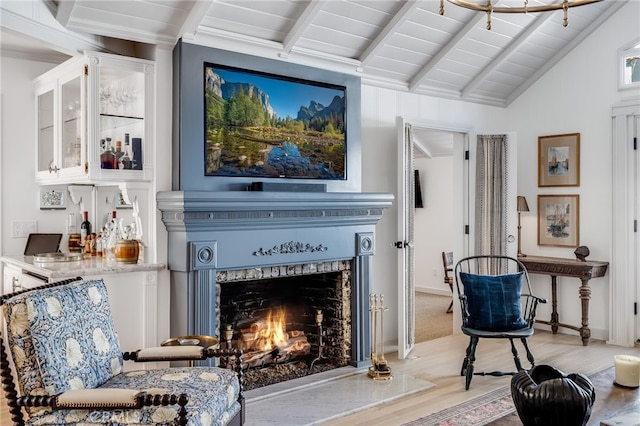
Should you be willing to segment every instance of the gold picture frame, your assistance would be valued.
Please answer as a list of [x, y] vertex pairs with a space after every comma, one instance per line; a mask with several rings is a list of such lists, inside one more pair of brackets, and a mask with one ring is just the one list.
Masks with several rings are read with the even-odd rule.
[[538, 245], [545, 246], [574, 247], [579, 247], [579, 195], [557, 195], [538, 195]]
[[580, 133], [565, 134], [542, 136], [538, 137], [538, 187], [575, 186], [579, 186], [580, 182]]

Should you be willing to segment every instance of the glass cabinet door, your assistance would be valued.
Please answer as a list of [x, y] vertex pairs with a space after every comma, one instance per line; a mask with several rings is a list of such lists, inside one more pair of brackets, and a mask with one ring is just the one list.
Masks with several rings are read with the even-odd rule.
[[79, 76], [61, 85], [61, 120], [62, 124], [61, 133], [61, 168], [77, 167], [81, 165], [82, 121], [82, 110], [83, 106], [81, 100], [81, 79]]
[[100, 91], [99, 102], [100, 120], [99, 124], [100, 136], [100, 168], [105, 169], [136, 170], [143, 170], [143, 148], [145, 125], [145, 76], [143, 72], [131, 69], [113, 68], [103, 64], [100, 68]]
[[37, 96], [38, 119], [37, 150], [37, 170], [42, 171], [55, 170], [54, 155], [54, 90], [52, 89]]

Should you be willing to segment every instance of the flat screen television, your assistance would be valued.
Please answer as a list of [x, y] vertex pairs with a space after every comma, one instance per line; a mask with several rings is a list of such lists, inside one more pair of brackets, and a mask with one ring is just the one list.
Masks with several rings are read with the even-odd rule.
[[346, 155], [347, 151], [346, 128], [346, 87], [216, 64], [204, 63], [205, 176], [346, 180]]

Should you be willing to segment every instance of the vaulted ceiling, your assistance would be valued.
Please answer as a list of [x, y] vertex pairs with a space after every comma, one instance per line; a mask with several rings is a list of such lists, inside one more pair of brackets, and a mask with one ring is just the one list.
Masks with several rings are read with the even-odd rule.
[[[445, 1], [445, 15], [439, 15], [440, 0], [203, 0], [137, 0], [119, 1], [75, 0], [49, 1], [57, 20], [68, 30], [172, 47], [180, 39], [208, 46], [361, 75], [363, 83], [421, 94], [498, 106], [507, 106], [626, 2], [605, 1], [568, 9], [569, 26], [563, 27], [563, 10], [543, 13], [493, 14], [491, 31], [486, 29], [486, 13], [468, 10]], [[503, 0], [498, 6], [522, 6], [522, 1]], [[529, 7], [547, 3], [551, 0], [528, 0]]]

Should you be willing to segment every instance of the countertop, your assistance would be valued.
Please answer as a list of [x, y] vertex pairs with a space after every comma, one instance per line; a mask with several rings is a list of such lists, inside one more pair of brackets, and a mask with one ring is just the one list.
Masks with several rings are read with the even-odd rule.
[[146, 271], [158, 271], [164, 269], [167, 265], [160, 263], [145, 263], [129, 264], [119, 263], [114, 260], [107, 260], [101, 257], [94, 257], [78, 261], [62, 262], [45, 262], [47, 263], [34, 262], [33, 256], [27, 256], [17, 255], [15, 256], [4, 256], [0, 257], [0, 262], [17, 267], [27, 272], [49, 279], [61, 279], [79, 276], [88, 276]]

